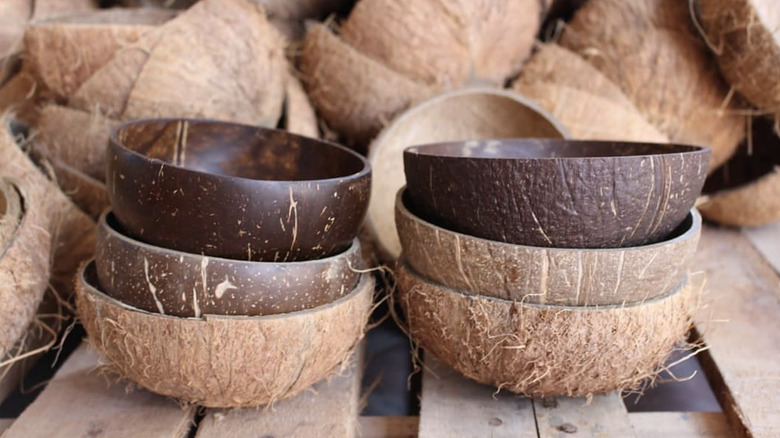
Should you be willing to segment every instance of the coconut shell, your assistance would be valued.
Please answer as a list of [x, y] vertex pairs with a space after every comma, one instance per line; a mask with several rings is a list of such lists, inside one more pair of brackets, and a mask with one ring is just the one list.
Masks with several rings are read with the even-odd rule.
[[533, 397], [561, 396], [582, 397], [604, 392], [636, 388], [646, 379], [655, 375], [678, 343], [684, 341], [691, 324], [691, 313], [698, 300], [701, 287], [692, 280], [683, 283], [662, 297], [640, 303], [617, 306], [593, 307], [572, 307], [531, 304], [465, 294], [424, 280], [402, 263], [397, 270], [398, 298], [406, 314], [408, 329], [413, 340], [448, 365], [469, 378], [481, 383]]
[[46, 212], [42, 207], [40, 199], [35, 199], [42, 194], [34, 187], [29, 187], [23, 182], [16, 180], [0, 179], [0, 186], [3, 192], [18, 190], [24, 206], [17, 219], [18, 225], [9, 237], [0, 258], [0, 323], [0, 357], [4, 357], [24, 333], [35, 316], [48, 285], [51, 242], [46, 228], [47, 224]]
[[50, 156], [98, 181], [104, 181], [106, 172], [105, 151], [111, 129], [119, 123], [95, 113], [91, 113], [66, 107], [51, 104], [44, 107], [41, 111], [38, 127], [39, 139], [45, 146]]
[[776, 79], [780, 68], [780, 17], [775, 0], [696, 0], [697, 16], [705, 36], [714, 49], [721, 71], [730, 84], [754, 105], [771, 113], [780, 113], [780, 82]]
[[424, 98], [432, 92], [427, 86], [409, 79], [361, 53], [340, 39], [323, 25], [313, 24], [308, 29], [301, 54], [300, 65], [304, 83], [310, 98], [320, 114], [332, 128], [342, 133], [354, 142], [357, 149], [365, 151], [365, 146], [393, 117], [416, 101]]
[[702, 214], [706, 219], [730, 226], [759, 226], [780, 220], [780, 138], [774, 130], [774, 124], [768, 119], [756, 118], [752, 126], [752, 142], [741, 145], [736, 154], [709, 177], [704, 188], [706, 194], [699, 206]]
[[382, 259], [386, 261], [395, 260], [401, 252], [393, 213], [397, 191], [405, 184], [403, 160], [403, 150], [412, 145], [452, 140], [524, 137], [545, 137], [562, 138], [568, 135], [563, 127], [552, 117], [534, 103], [515, 93], [489, 88], [469, 88], [441, 94], [411, 108], [394, 120], [371, 144], [368, 157], [373, 169], [372, 191], [366, 226], [369, 235], [373, 236]]
[[461, 291], [465, 294], [489, 296], [528, 303], [581, 306], [594, 305], [611, 305], [636, 302], [658, 297], [667, 293], [677, 285], [688, 269], [697, 246], [701, 229], [701, 216], [694, 210], [673, 235], [657, 244], [617, 249], [579, 249], [547, 248], [508, 244], [474, 237], [444, 229], [422, 219], [407, 209], [403, 202], [403, 189], [398, 194], [396, 205], [396, 221], [406, 263], [417, 273], [435, 283]]
[[131, 90], [123, 115], [125, 119], [152, 117], [176, 117], [181, 116], [220, 119], [265, 126], [275, 126], [281, 115], [287, 66], [284, 51], [284, 40], [269, 23], [261, 8], [245, 0], [203, 0], [162, 27], [163, 35], [151, 52]]
[[626, 97], [620, 89], [596, 69], [575, 53], [551, 43], [541, 45], [537, 51], [524, 66], [522, 73], [512, 86], [514, 90], [536, 101], [539, 105], [561, 121], [575, 139], [598, 140], [641, 141], [664, 143], [669, 139], [643, 118], [631, 101]]
[[68, 297], [71, 291], [73, 274], [81, 262], [93, 255], [95, 242], [95, 226], [93, 221], [76, 207], [59, 189], [59, 188], [40, 171], [16, 142], [9, 128], [9, 120], [4, 120], [4, 128], [0, 133], [0, 174], [14, 179], [24, 188], [29, 196], [29, 202], [25, 201], [25, 211], [40, 211], [45, 220], [39, 227], [46, 231], [52, 250], [50, 283], [62, 297]]
[[560, 42], [564, 46], [584, 56], [609, 79], [619, 86], [646, 119], [675, 142], [703, 144], [712, 147], [713, 153], [710, 169], [714, 169], [732, 155], [745, 135], [745, 120], [734, 112], [739, 108], [736, 99], [728, 99], [729, 88], [714, 66], [709, 51], [698, 35], [690, 19], [687, 2], [674, 0], [640, 0], [628, 2], [619, 0], [592, 0], [578, 10], [573, 19], [566, 27]]
[[19, 120], [25, 123], [34, 124], [38, 118], [38, 114], [37, 101], [41, 90], [32, 75], [25, 71], [20, 71], [0, 88], [0, 114], [7, 112], [13, 113], [15, 119]]
[[523, 61], [530, 53], [540, 25], [542, 6], [539, 0], [445, 0], [441, 1], [393, 0], [363, 0], [358, 2], [342, 26], [341, 35], [345, 42], [373, 59], [412, 80], [442, 88], [458, 87], [471, 78], [484, 79], [502, 86], [504, 80], [518, 72]]
[[289, 132], [313, 138], [320, 138], [317, 118], [316, 114], [299, 80], [291, 73], [288, 77], [286, 87], [285, 99], [284, 128]]
[[245, 407], [271, 403], [294, 395], [334, 372], [345, 362], [362, 336], [372, 305], [374, 278], [365, 274], [353, 292], [335, 302], [309, 310], [279, 315], [254, 317], [206, 316], [202, 318], [180, 318], [145, 312], [120, 303], [96, 289], [94, 265], [90, 263], [77, 279], [77, 301], [79, 314], [91, 342], [102, 354], [109, 370], [153, 392], [208, 407]]
[[83, 82], [109, 61], [116, 51], [134, 43], [145, 33], [173, 17], [172, 11], [149, 9], [111, 9], [73, 15], [68, 15], [32, 23], [25, 31], [24, 37], [26, 65], [44, 87], [50, 90], [55, 98], [64, 99], [73, 94]]
[[22, 201], [19, 193], [12, 183], [0, 180], [0, 248], [4, 252], [16, 231], [23, 216]]
[[23, 46], [22, 39], [24, 28], [32, 12], [32, 1], [28, 0], [6, 0], [0, 3], [0, 84], [2, 84], [7, 76], [12, 63], [11, 60], [15, 55], [21, 52]]

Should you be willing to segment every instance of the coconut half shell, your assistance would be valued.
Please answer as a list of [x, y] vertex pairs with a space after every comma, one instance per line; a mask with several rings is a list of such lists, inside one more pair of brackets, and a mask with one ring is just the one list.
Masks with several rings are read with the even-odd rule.
[[373, 169], [372, 189], [367, 219], [366, 228], [376, 242], [380, 257], [385, 261], [395, 260], [401, 252], [401, 245], [398, 239], [393, 211], [398, 190], [405, 185], [403, 150], [411, 145], [456, 140], [510, 138], [515, 137], [539, 137], [564, 138], [569, 135], [560, 123], [534, 103], [516, 93], [489, 88], [467, 88], [441, 94], [417, 105], [396, 118], [371, 144], [368, 157]]
[[697, 16], [707, 39], [714, 50], [723, 75], [736, 90], [756, 106], [772, 113], [780, 113], [780, 83], [777, 79], [777, 75], [780, 70], [780, 8], [775, 0], [695, 0]]
[[16, 190], [22, 203], [21, 209], [17, 211], [18, 218], [3, 217], [5, 231], [5, 220], [10, 219], [18, 224], [9, 235], [3, 235], [6, 241], [0, 260], [0, 357], [4, 357], [24, 333], [34, 318], [48, 285], [49, 273], [49, 259], [51, 248], [51, 241], [46, 228], [47, 224], [46, 211], [34, 201], [33, 196], [21, 181], [2, 178], [0, 182], [0, 190], [6, 194]]
[[405, 77], [361, 53], [335, 35], [324, 25], [314, 24], [309, 27], [304, 42], [300, 60], [300, 67], [309, 96], [321, 116], [328, 122], [329, 126], [342, 133], [355, 143], [354, 147], [360, 150], [397, 114], [416, 101], [424, 98], [433, 92], [428, 87]]
[[710, 169], [715, 169], [732, 155], [745, 135], [745, 119], [736, 113], [738, 106], [735, 99], [729, 99], [729, 88], [716, 69], [708, 49], [699, 37], [689, 15], [688, 2], [673, 0], [591, 0], [580, 8], [565, 29], [560, 44], [583, 56], [626, 94], [645, 118], [675, 142], [702, 144], [711, 147], [713, 151]]
[[313, 138], [320, 138], [317, 116], [301, 83], [291, 72], [287, 79], [285, 99], [284, 129], [292, 133]]
[[267, 404], [292, 396], [334, 372], [349, 358], [352, 350], [362, 337], [371, 308], [375, 280], [371, 275], [364, 275], [352, 293], [332, 303], [305, 311], [262, 317], [205, 316], [201, 318], [180, 318], [141, 311], [108, 297], [97, 289], [94, 264], [88, 264], [77, 277], [77, 301], [79, 314], [92, 343], [103, 355], [109, 370], [153, 392], [208, 407], [243, 407]]
[[42, 85], [52, 92], [55, 98], [67, 98], [76, 91], [81, 84], [107, 62], [117, 50], [134, 43], [145, 33], [173, 17], [174, 13], [168, 10], [148, 8], [144, 9], [115, 9], [63, 16], [31, 23], [26, 29], [24, 37], [26, 65]]
[[478, 238], [441, 228], [418, 217], [406, 207], [402, 188], [396, 200], [396, 221], [406, 263], [417, 273], [435, 283], [461, 291], [465, 294], [480, 295], [528, 303], [580, 306], [625, 304], [652, 299], [665, 294], [676, 287], [687, 271], [696, 249], [701, 229], [701, 217], [695, 209], [672, 236], [660, 243], [620, 249], [580, 249], [546, 248], [511, 244]]
[[580, 56], [553, 43], [540, 45], [538, 49], [524, 66], [523, 70], [513, 86], [514, 90], [532, 99], [558, 119], [570, 131], [572, 138], [587, 140], [612, 140], [666, 143], [670, 140], [646, 120], [618, 87]]
[[558, 396], [581, 397], [599, 393], [639, 387], [645, 379], [655, 375], [677, 343], [684, 340], [691, 323], [691, 313], [698, 300], [701, 288], [693, 279], [685, 281], [665, 295], [649, 301], [621, 306], [589, 307], [572, 307], [528, 304], [481, 296], [469, 295], [431, 283], [410, 270], [404, 262], [397, 269], [398, 299], [406, 314], [409, 331], [413, 340], [463, 375], [478, 382], [534, 397]]

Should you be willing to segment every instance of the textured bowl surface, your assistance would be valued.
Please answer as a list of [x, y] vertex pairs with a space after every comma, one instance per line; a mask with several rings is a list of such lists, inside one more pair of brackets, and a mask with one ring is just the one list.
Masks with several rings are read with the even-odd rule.
[[107, 188], [116, 218], [129, 235], [151, 244], [181, 251], [242, 260], [279, 261], [309, 260], [329, 256], [345, 250], [356, 236], [366, 212], [370, 190], [371, 175], [369, 163], [358, 154], [341, 146], [280, 131], [225, 122], [175, 119], [134, 121], [119, 126], [112, 132], [107, 153]]
[[234, 260], [181, 252], [153, 246], [125, 236], [111, 212], [106, 212], [101, 217], [98, 226], [96, 257], [96, 268], [101, 290], [108, 295], [130, 306], [147, 311], [177, 316], [196, 317], [207, 314], [222, 315], [264, 315], [293, 312], [323, 305], [340, 298], [353, 290], [360, 277], [358, 270], [362, 268], [360, 245], [356, 238], [346, 251], [330, 257], [310, 261], [290, 262], [258, 262]]
[[636, 246], [661, 240], [678, 227], [693, 206], [704, 184], [711, 151], [705, 147], [671, 144], [559, 140], [547, 139], [512, 139], [444, 143], [410, 147], [403, 154], [410, 204], [421, 217], [445, 228], [486, 239], [535, 246], [574, 248], [603, 248]]
[[402, 188], [398, 194], [396, 204], [396, 221], [405, 259], [411, 268], [425, 278], [442, 285], [470, 294], [488, 296], [521, 302], [564, 305], [611, 305], [643, 301], [665, 294], [677, 285], [684, 276], [695, 253], [701, 231], [701, 216], [694, 208], [680, 226], [664, 241], [649, 245], [610, 249], [578, 249], [534, 247], [481, 239], [441, 228], [420, 218], [406, 207]]
[[77, 277], [76, 297], [79, 315], [91, 342], [103, 354], [103, 361], [109, 370], [153, 392], [208, 407], [246, 407], [267, 404], [295, 395], [320, 380], [338, 371], [340, 365], [346, 361], [363, 335], [371, 309], [375, 282], [371, 275], [362, 275], [358, 285], [347, 295], [331, 303], [303, 311], [277, 315], [248, 317], [232, 316], [205, 316], [201, 318], [183, 318], [146, 312], [126, 305], [104, 294], [98, 289], [94, 263], [85, 264]]

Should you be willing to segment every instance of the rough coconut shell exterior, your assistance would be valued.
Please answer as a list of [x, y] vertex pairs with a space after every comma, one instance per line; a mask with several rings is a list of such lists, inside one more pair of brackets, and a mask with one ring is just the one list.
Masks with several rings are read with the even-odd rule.
[[780, 113], [780, 82], [777, 77], [780, 66], [780, 14], [775, 0], [695, 0], [697, 11], [696, 16], [701, 24], [705, 36], [714, 50], [723, 75], [733, 87], [752, 103], [760, 108], [772, 113]]
[[486, 296], [527, 303], [579, 306], [598, 305], [613, 305], [643, 301], [666, 294], [676, 286], [687, 271], [696, 249], [701, 229], [701, 216], [694, 210], [673, 236], [660, 243], [637, 247], [614, 249], [579, 249], [547, 248], [508, 244], [474, 237], [440, 228], [416, 216], [404, 206], [403, 189], [398, 194], [396, 205], [396, 221], [405, 259], [410, 268], [432, 282], [458, 290], [465, 294]]
[[572, 138], [587, 140], [607, 140], [640, 141], [664, 143], [669, 142], [668, 138], [646, 120], [620, 89], [601, 73], [578, 55], [553, 43], [541, 45], [525, 65], [513, 88], [517, 92], [532, 99], [559, 120], [570, 131]]
[[690, 18], [687, 2], [674, 0], [638, 0], [629, 2], [618, 0], [592, 0], [580, 8], [566, 28], [560, 42], [564, 46], [582, 55], [606, 76], [621, 88], [645, 118], [673, 141], [708, 145], [714, 151], [710, 169], [714, 169], [730, 157], [745, 135], [745, 119], [733, 111], [738, 109], [734, 99], [728, 99], [729, 88], [713, 64], [709, 50], [699, 36]]
[[13, 236], [16, 232], [20, 222], [23, 217], [23, 210], [21, 196], [16, 188], [11, 183], [0, 180], [0, 248], [5, 249]]
[[507, 77], [517, 74], [525, 58], [529, 55], [540, 25], [542, 6], [538, 0], [445, 0], [439, 1], [395, 0], [360, 0], [341, 27], [341, 36], [345, 42], [366, 55], [408, 78], [441, 89], [461, 85], [471, 78], [484, 79], [500, 86]]
[[609, 307], [572, 307], [535, 305], [461, 293], [424, 280], [402, 263], [398, 270], [398, 299], [406, 314], [408, 327], [412, 339], [452, 368], [475, 381], [532, 397], [560, 396], [581, 397], [599, 393], [639, 387], [645, 379], [655, 375], [678, 343], [684, 340], [691, 323], [691, 313], [697, 303], [701, 288], [693, 281], [683, 284], [660, 298], [630, 305]]
[[403, 150], [412, 145], [453, 140], [524, 137], [540, 137], [563, 138], [569, 135], [559, 122], [531, 101], [513, 92], [488, 88], [467, 88], [440, 94], [409, 109], [393, 121], [371, 144], [368, 157], [373, 169], [372, 191], [366, 226], [368, 233], [375, 242], [381, 258], [385, 261], [395, 260], [400, 255], [401, 247], [396, 231], [393, 213], [397, 191], [405, 184], [403, 161]]
[[272, 316], [256, 317], [206, 316], [202, 318], [180, 318], [144, 312], [130, 307], [108, 297], [94, 287], [95, 277], [93, 265], [88, 265], [77, 280], [77, 304], [80, 317], [92, 343], [102, 354], [109, 370], [153, 392], [208, 407], [243, 407], [267, 404], [292, 396], [332, 373], [349, 357], [353, 348], [362, 337], [372, 305], [374, 278], [364, 274], [356, 289], [350, 294], [332, 303], [305, 311]]
[[429, 87], [409, 79], [361, 53], [335, 35], [324, 25], [314, 24], [309, 27], [305, 38], [300, 60], [300, 66], [304, 84], [312, 101], [319, 113], [330, 125], [353, 141], [358, 149], [365, 149], [364, 145], [398, 113], [416, 101], [433, 93]]
[[48, 285], [51, 240], [47, 232], [47, 222], [46, 213], [34, 199], [35, 188], [31, 188], [32, 194], [22, 182], [6, 179], [0, 179], [0, 188], [4, 193], [17, 189], [24, 205], [19, 217], [14, 220], [18, 223], [3, 247], [0, 259], [0, 357], [4, 357], [24, 333], [34, 318]]
[[136, 44], [119, 51], [99, 70], [82, 84], [68, 104], [90, 112], [97, 110], [109, 117], [122, 120], [162, 116], [208, 118], [228, 120], [266, 126], [276, 126], [282, 111], [287, 71], [283, 39], [268, 22], [261, 7], [244, 0], [204, 0], [163, 25], [144, 34]]
[[173, 13], [167, 10], [147, 8], [148, 9], [117, 9], [96, 11], [82, 14], [68, 15], [35, 22], [26, 28], [24, 36], [26, 66], [36, 77], [41, 85], [47, 88], [55, 98], [66, 98], [76, 91], [81, 84], [107, 62], [117, 50], [134, 43], [145, 33], [173, 17]]

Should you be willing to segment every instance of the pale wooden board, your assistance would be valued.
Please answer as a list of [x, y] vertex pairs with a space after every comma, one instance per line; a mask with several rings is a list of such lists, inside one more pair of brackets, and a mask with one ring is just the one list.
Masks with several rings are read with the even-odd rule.
[[498, 438], [536, 438], [537, 436], [532, 400], [505, 391], [497, 394], [495, 388], [478, 384], [463, 377], [439, 362], [431, 353], [425, 356], [425, 367], [423, 378], [419, 432], [419, 438], [481, 438], [485, 437]]
[[643, 412], [629, 414], [637, 438], [729, 438], [733, 436], [733, 432], [724, 414], [717, 412], [692, 412], [688, 413], [682, 412]]
[[95, 371], [99, 356], [83, 344], [71, 355], [46, 388], [12, 425], [2, 438], [32, 438], [111, 437], [178, 438], [186, 436], [192, 423], [194, 408], [183, 409], [174, 401], [139, 389], [128, 393], [126, 383], [111, 385]]
[[274, 437], [297, 438], [320, 437], [341, 437], [348, 438], [356, 436], [358, 424], [360, 390], [362, 370], [361, 360], [363, 347], [362, 343], [352, 360], [352, 365], [341, 374], [315, 384], [311, 389], [303, 392], [290, 399], [283, 400], [268, 408], [220, 410], [210, 408], [199, 426], [196, 438], [219, 438], [226, 437], [237, 438]]
[[743, 231], [750, 241], [773, 267], [775, 270], [780, 272], [780, 222], [778, 222], [760, 227], [744, 228]]
[[417, 438], [419, 426], [419, 417], [403, 416], [363, 416], [359, 418], [359, 436], [362, 438]]
[[741, 232], [730, 229], [705, 227], [693, 269], [705, 271], [707, 278], [707, 295], [697, 317], [697, 327], [710, 349], [702, 358], [702, 363], [709, 372], [713, 388], [732, 424], [735, 436], [745, 435], [744, 425], [756, 438], [780, 436], [780, 354], [780, 277]]
[[604, 395], [595, 395], [589, 405], [586, 399], [559, 398], [535, 399], [534, 404], [538, 430], [540, 438], [560, 438], [573, 436], [598, 437], [616, 437], [629, 438], [635, 435], [625, 406], [619, 394], [612, 393]]
[[12, 425], [15, 420], [16, 419], [8, 418], [0, 418], [0, 436]]

